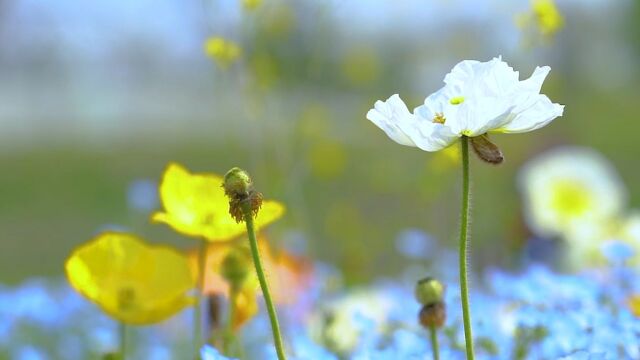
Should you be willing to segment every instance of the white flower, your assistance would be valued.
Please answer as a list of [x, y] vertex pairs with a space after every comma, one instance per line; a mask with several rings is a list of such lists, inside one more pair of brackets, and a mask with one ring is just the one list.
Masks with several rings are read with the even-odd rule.
[[530, 228], [537, 234], [543, 237], [561, 236], [576, 244], [589, 242], [594, 238], [601, 238], [602, 233], [607, 233], [611, 224], [621, 216], [625, 206], [627, 195], [626, 190], [616, 171], [604, 157], [591, 149], [575, 147], [567, 147], [553, 150], [531, 161], [522, 168], [519, 179], [521, 188], [524, 197], [526, 221]]
[[334, 299], [310, 317], [310, 326], [312, 334], [317, 340], [325, 342], [332, 350], [342, 354], [351, 353], [362, 341], [362, 334], [370, 331], [370, 327], [376, 328], [379, 333], [387, 326], [388, 316], [392, 308], [393, 302], [384, 291], [359, 289], [341, 298]]
[[551, 102], [547, 96], [540, 94], [541, 86], [549, 71], [549, 67], [537, 67], [529, 79], [519, 81], [519, 73], [515, 71], [499, 58], [486, 62], [467, 60], [458, 63], [444, 79], [445, 86], [433, 94], [426, 98], [425, 102], [411, 113], [397, 94], [392, 96], [386, 101], [377, 101], [374, 108], [367, 113], [367, 118], [383, 130], [393, 140], [400, 144], [419, 148], [426, 151], [437, 151], [447, 147], [463, 136], [474, 137], [481, 136], [487, 133], [518, 133], [531, 131], [543, 127], [557, 117], [562, 115], [564, 106]]

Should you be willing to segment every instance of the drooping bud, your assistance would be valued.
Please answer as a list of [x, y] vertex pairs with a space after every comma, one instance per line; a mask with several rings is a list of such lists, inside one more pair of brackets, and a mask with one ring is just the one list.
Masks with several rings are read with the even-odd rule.
[[235, 247], [229, 251], [222, 261], [220, 272], [221, 276], [228, 282], [230, 286], [237, 289], [241, 288], [244, 282], [247, 278], [253, 266], [249, 251], [249, 249], [242, 247]]
[[415, 295], [416, 299], [420, 304], [425, 305], [429, 305], [434, 303], [443, 301], [444, 291], [444, 287], [442, 283], [435, 279], [431, 277], [427, 277], [418, 281], [415, 288]]
[[431, 304], [423, 306], [419, 313], [419, 320], [420, 324], [426, 328], [431, 328], [433, 327], [438, 328], [443, 326], [446, 320], [446, 311], [445, 307], [444, 302], [436, 302]]
[[488, 163], [495, 164], [499, 164], [504, 161], [504, 157], [499, 147], [490, 141], [487, 134], [485, 134], [475, 137], [471, 137], [470, 140], [472, 147], [477, 156], [482, 160]]
[[245, 213], [246, 212], [255, 218], [262, 204], [263, 197], [260, 192], [255, 191], [251, 178], [244, 170], [234, 167], [225, 174], [223, 186], [225, 193], [229, 198], [229, 214], [238, 222], [244, 221]]

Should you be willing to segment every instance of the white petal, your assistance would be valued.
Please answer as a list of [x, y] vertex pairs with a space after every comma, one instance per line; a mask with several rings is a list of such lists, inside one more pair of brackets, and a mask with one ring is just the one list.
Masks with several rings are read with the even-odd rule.
[[415, 142], [417, 146], [423, 150], [432, 152], [441, 150], [449, 146], [459, 138], [459, 136], [451, 132], [450, 128], [441, 124], [425, 122], [420, 122], [418, 129], [419, 131], [412, 135], [412, 140]]
[[530, 78], [526, 79], [527, 80], [520, 81], [520, 87], [521, 91], [526, 91], [536, 93], [536, 94], [540, 93], [542, 85], [547, 76], [550, 71], [550, 66], [544, 66], [542, 67], [536, 67], [536, 68]]
[[430, 120], [425, 119], [419, 116], [419, 121], [412, 125], [411, 131], [408, 131], [413, 142], [422, 150], [431, 152], [440, 150], [447, 147], [457, 140], [459, 136], [453, 133], [449, 127], [438, 123], [434, 123]]
[[374, 108], [367, 113], [366, 118], [371, 121], [381, 129], [394, 141], [402, 145], [411, 146], [415, 147], [416, 145], [402, 129], [403, 127], [408, 128], [408, 124], [415, 122], [415, 116], [411, 114], [405, 104], [400, 98], [397, 93], [385, 101], [376, 101]]
[[451, 86], [455, 86], [461, 89], [464, 97], [479, 96], [504, 96], [512, 92], [519, 83], [519, 74], [500, 58], [495, 58], [490, 61], [485, 62], [481, 62], [469, 60], [462, 61], [455, 66], [450, 73], [445, 76], [445, 83]]
[[450, 105], [445, 111], [446, 120], [445, 125], [449, 127], [453, 133], [472, 137], [481, 135], [495, 128], [499, 128], [511, 120], [510, 116], [514, 106], [510, 103], [508, 98], [500, 97], [488, 97], [474, 97], [467, 99], [460, 105]]
[[474, 60], [463, 60], [454, 66], [454, 68], [446, 75], [444, 79], [444, 83], [451, 86], [462, 85], [474, 76], [475, 71], [474, 67], [481, 62]]
[[460, 94], [453, 87], [449, 86], [445, 86], [427, 97], [424, 102], [424, 105], [418, 107], [414, 109], [414, 114], [423, 118], [427, 120], [432, 121], [437, 113], [444, 113], [445, 109], [450, 105], [450, 99], [455, 96]]
[[513, 133], [520, 133], [532, 131], [543, 127], [556, 118], [563, 115], [564, 106], [551, 102], [547, 96], [543, 95], [533, 95], [528, 102], [528, 107], [514, 110], [513, 118], [506, 124], [493, 130], [494, 132]]

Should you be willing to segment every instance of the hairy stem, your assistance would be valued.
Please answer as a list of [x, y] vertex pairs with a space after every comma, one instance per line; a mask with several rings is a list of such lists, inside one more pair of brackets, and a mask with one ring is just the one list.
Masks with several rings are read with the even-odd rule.
[[286, 359], [278, 321], [275, 307], [273, 303], [272, 299], [261, 261], [257, 242], [255, 234], [253, 218], [250, 204], [246, 202], [242, 204], [242, 209], [249, 239], [253, 260], [256, 271], [263, 294], [271, 324], [276, 352], [279, 360], [284, 360]]
[[468, 360], [474, 360], [474, 354], [470, 312], [467, 275], [468, 249], [468, 228], [470, 207], [469, 205], [470, 195], [469, 172], [469, 164], [468, 137], [464, 136], [461, 139], [462, 171], [462, 197], [459, 246], [459, 271], [461, 295], [464, 329], [466, 348], [466, 356]]

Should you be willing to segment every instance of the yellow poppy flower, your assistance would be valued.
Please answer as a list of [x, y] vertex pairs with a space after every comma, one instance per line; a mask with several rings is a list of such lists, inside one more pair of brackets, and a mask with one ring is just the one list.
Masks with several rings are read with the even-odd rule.
[[[215, 174], [205, 173], [191, 173], [182, 166], [176, 163], [170, 163], [164, 173], [159, 189], [161, 202], [164, 208], [164, 212], [157, 212], [152, 215], [152, 221], [169, 225], [175, 230], [187, 236], [200, 237], [212, 242], [230, 240], [246, 232], [245, 223], [237, 223], [229, 214], [229, 201], [222, 187], [223, 177]], [[255, 220], [255, 225], [258, 229], [278, 219], [283, 215], [285, 208], [280, 202], [265, 200]]]
[[99, 306], [105, 312], [116, 319], [128, 324], [141, 325], [159, 322], [169, 317], [193, 303], [193, 299], [188, 294], [195, 284], [187, 259], [184, 255], [166, 246], [154, 246], [145, 244], [143, 240], [131, 234], [114, 232], [105, 232], [89, 242], [77, 248], [66, 261], [65, 268], [69, 282], [78, 292]]

